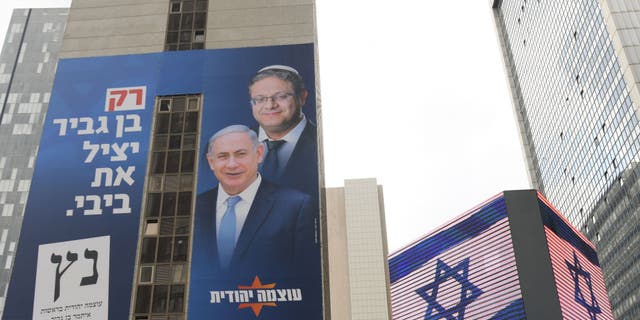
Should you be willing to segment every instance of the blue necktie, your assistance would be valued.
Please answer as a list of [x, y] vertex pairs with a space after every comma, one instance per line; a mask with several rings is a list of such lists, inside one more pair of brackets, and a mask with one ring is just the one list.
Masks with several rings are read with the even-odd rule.
[[277, 182], [280, 174], [280, 168], [279, 164], [278, 151], [280, 148], [286, 141], [282, 140], [266, 140], [267, 149], [268, 151], [265, 158], [262, 168], [261, 173], [267, 180]]
[[221, 221], [217, 238], [217, 242], [220, 265], [223, 269], [227, 268], [230, 262], [234, 250], [235, 244], [236, 218], [235, 205], [242, 199], [238, 196], [232, 196], [227, 199], [227, 208], [223, 216]]

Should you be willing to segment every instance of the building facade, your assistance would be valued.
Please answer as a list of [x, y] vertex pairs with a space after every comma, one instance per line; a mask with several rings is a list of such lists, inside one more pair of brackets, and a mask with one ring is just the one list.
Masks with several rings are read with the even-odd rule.
[[16, 9], [13, 13], [0, 57], [0, 143], [1, 147], [0, 158], [0, 227], [0, 315], [4, 307], [5, 299], [22, 222], [22, 218], [29, 191], [36, 156], [41, 135], [44, 118], [47, 110], [60, 49], [67, 19], [68, 9]]
[[[224, 78], [237, 71], [232, 67], [207, 64], [207, 55], [233, 62], [225, 53], [236, 52], [250, 60], [277, 61], [278, 54], [284, 53], [283, 59], [299, 63], [309, 91], [307, 119], [317, 123], [318, 146], [321, 145], [321, 112], [317, 74], [317, 52], [314, 1], [281, 1], [276, 4], [253, 0], [233, 1], [185, 0], [118, 1], [110, 3], [91, 0], [74, 0], [70, 9], [60, 11], [61, 19], [42, 22], [38, 29], [48, 31], [56, 43], [25, 43], [30, 38], [21, 34], [21, 11], [6, 39], [23, 38], [16, 48], [23, 49], [1, 66], [3, 75], [13, 68], [13, 62], [26, 63], [30, 47], [42, 53], [30, 68], [47, 73], [50, 88], [56, 69], [56, 61], [50, 52], [54, 50], [64, 59], [57, 75], [59, 109], [70, 105], [64, 92], [74, 92], [80, 96], [73, 103], [96, 104], [82, 95], [106, 83], [148, 82], [148, 86], [122, 85], [126, 92], [119, 98], [109, 96], [112, 89], [119, 95], [123, 89], [111, 84], [107, 87], [106, 102], [111, 110], [122, 105], [133, 110], [138, 106], [150, 105], [153, 111], [119, 116], [96, 115], [92, 118], [80, 113], [64, 115], [48, 113], [45, 125], [58, 126], [60, 137], [74, 130], [88, 135], [101, 133], [116, 134], [115, 139], [101, 146], [103, 156], [118, 149], [119, 156], [128, 166], [121, 166], [109, 173], [98, 167], [92, 184], [113, 187], [120, 183], [145, 189], [135, 199], [118, 194], [104, 195], [84, 215], [121, 214], [139, 218], [130, 234], [136, 234], [134, 249], [119, 247], [136, 263], [117, 272], [132, 273], [130, 295], [103, 295], [104, 300], [86, 303], [83, 308], [94, 308], [94, 315], [109, 312], [109, 318], [127, 314], [130, 319], [182, 319], [200, 312], [188, 309], [188, 301], [196, 301], [196, 296], [188, 292], [189, 280], [196, 273], [190, 271], [195, 200], [197, 188], [209, 178], [197, 178], [195, 171], [207, 163], [198, 157], [207, 139], [199, 139], [208, 125], [220, 119], [203, 112], [222, 94], [199, 88], [196, 81], [206, 78], [205, 74], [188, 85], [174, 80], [185, 74], [185, 79], [205, 70]], [[2, 193], [3, 216], [21, 217], [30, 183], [29, 177], [21, 171], [32, 172], [36, 158], [45, 112], [51, 89], [44, 86], [22, 90], [12, 72], [8, 79], [12, 87], [4, 96], [2, 127], [12, 145], [27, 145], [28, 151], [16, 151], [22, 158], [12, 159], [13, 154], [2, 152]], [[54, 307], [65, 299], [64, 274], [73, 263], [75, 271], [83, 259], [93, 260], [94, 278], [82, 278], [82, 283], [101, 286], [97, 270], [101, 271], [97, 252], [108, 251], [108, 243], [128, 238], [112, 234], [110, 239], [88, 238], [86, 244], [57, 240], [56, 244], [75, 248], [65, 256], [54, 250], [46, 268], [54, 266], [56, 286], [53, 302], [41, 300], [36, 279], [36, 297], [26, 292], [25, 299], [34, 299], [33, 313], [74, 316], [79, 314], [54, 313], [71, 304]], [[320, 318], [329, 312], [329, 303], [322, 303], [329, 290], [317, 290], [291, 287], [286, 298], [293, 305], [281, 304], [280, 309], [289, 308], [295, 314], [312, 309], [296, 309], [294, 302], [301, 303], [296, 292], [304, 292], [305, 301], [313, 301], [324, 310], [314, 310], [310, 318]], [[4, 265], [8, 271], [1, 279], [6, 290], [20, 226], [13, 220], [7, 222], [2, 238]], [[317, 201], [320, 208], [319, 221], [315, 221], [316, 245], [326, 253], [327, 249], [324, 202]], [[273, 303], [261, 301], [242, 311], [244, 316], [256, 316]], [[77, 209], [67, 209], [66, 216], [75, 218], [93, 194], [76, 197]], [[323, 190], [322, 147], [317, 150], [318, 189]], [[49, 250], [48, 243], [35, 247], [32, 243], [21, 248], [32, 253]], [[14, 305], [8, 318], [31, 312], [24, 306]], [[131, 149], [114, 146], [127, 131], [134, 140], [125, 142]], [[83, 257], [71, 252], [82, 246], [94, 245], [100, 249], [86, 251]], [[248, 104], [246, 89], [247, 78], [239, 79], [243, 104]], [[147, 88], [157, 90], [153, 101], [143, 102]], [[228, 303], [227, 312], [239, 301], [222, 295], [222, 304]], [[25, 292], [13, 288], [14, 300], [28, 305], [29, 301], [17, 297]], [[118, 121], [117, 134], [106, 127], [107, 120]], [[27, 144], [16, 135], [32, 134], [33, 139]], [[127, 287], [111, 281], [111, 289], [121, 291]], [[92, 148], [94, 141], [89, 135], [82, 148]], [[83, 163], [90, 163], [101, 156], [92, 153]], [[13, 169], [16, 162], [25, 165], [26, 170]], [[42, 147], [38, 155], [52, 156]], [[13, 279], [24, 279], [23, 275], [13, 272]], [[218, 303], [211, 294], [206, 303]], [[118, 232], [131, 228], [124, 222]], [[31, 21], [38, 21], [38, 15], [31, 13]], [[67, 188], [72, 189], [73, 180], [69, 178]], [[13, 51], [13, 40], [5, 47]], [[134, 132], [143, 132], [150, 137], [139, 136]], [[84, 154], [68, 161], [82, 160]], [[28, 76], [23, 83], [34, 82]], [[138, 98], [124, 98], [127, 93]], [[326, 287], [329, 278], [322, 276]], [[160, 70], [171, 70], [162, 76]], [[119, 310], [128, 304], [129, 310]], [[96, 123], [95, 131], [89, 123]], [[38, 260], [38, 271], [43, 261]], [[125, 128], [129, 119], [131, 127]]]
[[540, 193], [534, 190], [504, 191], [394, 253], [389, 258], [393, 319], [509, 319], [613, 319], [605, 287], [602, 273], [594, 246], [561, 215]]
[[382, 186], [377, 185], [376, 179], [346, 179], [344, 188], [326, 188], [329, 259], [329, 268], [331, 295], [331, 319], [386, 320], [391, 319], [387, 254], [386, 230]]
[[635, 263], [640, 257], [640, 232], [637, 227], [640, 216], [640, 196], [637, 191], [638, 177], [635, 169], [640, 159], [640, 128], [638, 119], [639, 93], [638, 87], [640, 58], [638, 47], [640, 17], [638, 1], [613, 0], [547, 1], [491, 1], [512, 95], [514, 107], [532, 186], [539, 189], [597, 246], [614, 314], [618, 319], [634, 319], [640, 316], [640, 305], [637, 300], [640, 293], [640, 267]]

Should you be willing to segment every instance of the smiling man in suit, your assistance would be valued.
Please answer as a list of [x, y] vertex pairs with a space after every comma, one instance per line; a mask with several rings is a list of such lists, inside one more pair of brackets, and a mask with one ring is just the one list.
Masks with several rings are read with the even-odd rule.
[[258, 135], [259, 141], [265, 145], [265, 160], [260, 170], [264, 177], [281, 185], [297, 189], [314, 197], [318, 196], [317, 126], [301, 112], [309, 94], [305, 88], [303, 80], [298, 71], [289, 66], [279, 65], [272, 65], [260, 69], [252, 78], [249, 83], [249, 93], [253, 116], [259, 124]]
[[315, 216], [311, 206], [312, 202], [310, 196], [296, 190], [277, 186], [262, 178], [257, 169], [263, 158], [264, 146], [258, 140], [255, 132], [242, 125], [232, 125], [219, 131], [210, 138], [206, 157], [210, 167], [219, 182], [218, 186], [197, 196], [194, 236], [193, 262], [203, 272], [217, 275], [229, 273], [240, 274], [252, 273], [259, 274], [284, 274], [304, 267], [305, 262], [313, 264], [313, 257], [317, 255], [318, 247], [315, 234]]

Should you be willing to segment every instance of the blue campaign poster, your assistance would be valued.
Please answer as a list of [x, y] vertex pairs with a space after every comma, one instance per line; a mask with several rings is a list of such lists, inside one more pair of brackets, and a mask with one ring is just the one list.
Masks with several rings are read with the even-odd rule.
[[[286, 46], [170, 52], [60, 60], [44, 127], [3, 317], [7, 319], [59, 319], [88, 316], [92, 319], [125, 319], [130, 317], [137, 272], [144, 203], [157, 100], [165, 96], [200, 95], [202, 100], [196, 192], [193, 198], [188, 281], [182, 308], [190, 319], [201, 319], [205, 313], [211, 319], [322, 319], [322, 286], [319, 237], [318, 176], [314, 50], [312, 44]], [[253, 203], [248, 204], [247, 218], [237, 238], [235, 267], [218, 269], [216, 236], [206, 233], [215, 230], [215, 209], [202, 204], [217, 196], [217, 187], [226, 187], [212, 171], [207, 154], [209, 136], [230, 125], [240, 124], [260, 132], [255, 113], [269, 102], [270, 118], [280, 111], [278, 104], [289, 101], [301, 109], [305, 120], [298, 133], [296, 146], [290, 148], [290, 158], [284, 170], [296, 170], [297, 179], [262, 178]], [[262, 67], [280, 64], [294, 69], [306, 88], [304, 95], [287, 89], [256, 97], [249, 94], [248, 82]], [[295, 155], [303, 148], [313, 150], [305, 157]], [[304, 188], [295, 181], [305, 180]], [[283, 240], [296, 245], [283, 246]]]

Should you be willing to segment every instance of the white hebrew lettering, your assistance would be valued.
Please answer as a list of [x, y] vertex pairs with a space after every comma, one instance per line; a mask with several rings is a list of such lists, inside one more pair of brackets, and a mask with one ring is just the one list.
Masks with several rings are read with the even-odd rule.
[[53, 123], [56, 124], [60, 125], [58, 135], [60, 136], [64, 136], [66, 135], [67, 125], [67, 119], [53, 119]]
[[93, 124], [93, 119], [88, 117], [83, 117], [79, 119], [80, 124], [81, 123], [85, 123], [86, 125], [84, 129], [82, 129], [78, 130], [78, 135], [85, 135], [92, 134], [94, 133]]
[[114, 181], [114, 186], [119, 186], [123, 179], [128, 185], [132, 186], [135, 181], [131, 176], [135, 170], [135, 166], [128, 166], [126, 172], [120, 167], [116, 168], [116, 177]]
[[[117, 125], [116, 136], [118, 138], [122, 137], [124, 132], [141, 132], [142, 128], [140, 124], [140, 116], [136, 114], [127, 114], [126, 116], [120, 115], [116, 116]], [[130, 126], [125, 126], [125, 120], [132, 120], [133, 124]]]
[[220, 297], [220, 292], [216, 291], [210, 291], [211, 299], [210, 298], [210, 303], [219, 303], [221, 302]]
[[95, 157], [99, 149], [99, 145], [95, 144], [91, 144], [90, 141], [86, 140], [83, 143], [83, 150], [90, 150], [89, 154], [84, 161], [84, 163], [91, 163]]
[[129, 205], [130, 197], [126, 194], [117, 194], [115, 195], [114, 196], [115, 200], [121, 200], [122, 202], [120, 208], [114, 208], [113, 210], [113, 214], [128, 214], [132, 212], [132, 211]]
[[102, 175], [104, 174], [105, 179], [104, 180], [104, 186], [112, 186], [113, 178], [113, 172], [111, 168], [96, 168], [94, 177], [94, 181], [91, 183], [91, 187], [99, 187], [103, 186], [102, 181]]
[[101, 204], [101, 200], [100, 196], [96, 195], [87, 195], [85, 198], [86, 202], [93, 202], [93, 208], [86, 210], [86, 208], [84, 214], [87, 215], [98, 215], [102, 214], [102, 210], [100, 204]]

